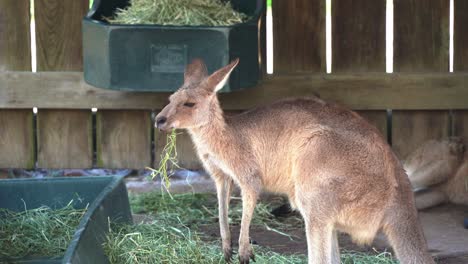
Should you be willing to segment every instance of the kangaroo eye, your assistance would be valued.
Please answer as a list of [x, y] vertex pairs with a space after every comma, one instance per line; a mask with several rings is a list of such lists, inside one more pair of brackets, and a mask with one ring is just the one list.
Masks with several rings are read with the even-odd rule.
[[187, 102], [183, 104], [185, 107], [191, 107], [195, 106], [195, 103], [189, 102]]

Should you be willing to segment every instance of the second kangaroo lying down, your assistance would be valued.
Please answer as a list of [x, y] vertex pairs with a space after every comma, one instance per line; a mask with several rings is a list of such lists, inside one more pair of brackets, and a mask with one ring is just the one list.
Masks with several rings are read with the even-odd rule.
[[415, 190], [422, 190], [415, 193], [415, 198], [417, 209], [424, 209], [446, 202], [468, 205], [468, 152], [466, 149], [466, 144], [462, 138], [453, 137], [442, 140], [430, 140], [426, 142], [413, 152], [409, 156], [404, 163], [404, 167], [408, 173], [411, 184]]
[[229, 262], [232, 255], [231, 236], [228, 224], [228, 212], [230, 192], [233, 182], [241, 188], [243, 211], [239, 243], [239, 258], [241, 263], [248, 263], [253, 256], [249, 240], [249, 227], [256, 202], [262, 189], [286, 194], [294, 208], [298, 209], [305, 220], [309, 263], [323, 264], [328, 263], [340, 263], [337, 231], [347, 232], [356, 242], [370, 243], [381, 229], [388, 237], [401, 263], [434, 263], [427, 251], [427, 246], [418, 219], [410, 183], [400, 163], [378, 131], [357, 114], [334, 104], [327, 103], [317, 98], [288, 100], [261, 107], [233, 117], [225, 117], [216, 94], [224, 85], [239, 60], [233, 62], [209, 76], [202, 61], [196, 60], [186, 68], [184, 85], [170, 97], [170, 103], [157, 115], [156, 124], [158, 128], [165, 131], [183, 128], [188, 130], [196, 147], [199, 158], [216, 183], [218, 195], [220, 228], [225, 259]]

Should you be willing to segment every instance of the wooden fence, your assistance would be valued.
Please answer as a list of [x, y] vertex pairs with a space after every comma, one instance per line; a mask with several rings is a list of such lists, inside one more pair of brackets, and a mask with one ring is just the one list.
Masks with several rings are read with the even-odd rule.
[[[468, 86], [468, 0], [455, 0], [454, 13], [454, 73], [449, 73], [449, 0], [394, 0], [394, 74], [385, 73], [386, 65], [385, 20], [386, 0], [332, 0], [332, 74], [326, 74], [326, 55], [325, 0], [273, 0], [274, 75], [265, 75], [257, 88], [221, 95], [223, 107], [228, 110], [238, 111], [289, 96], [304, 96], [318, 93], [324, 99], [337, 101], [357, 110], [379, 128], [402, 158], [425, 140], [455, 135], [468, 137]], [[155, 165], [165, 139], [152, 127], [151, 114], [165, 105], [168, 93], [136, 93], [112, 91], [91, 87], [82, 81], [81, 20], [89, 5], [88, 0], [35, 0], [35, 10], [37, 73], [31, 73], [30, 0], [0, 0], [0, 168], [141, 168]], [[185, 135], [178, 138], [180, 162], [183, 167], [195, 169], [200, 167], [189, 138]], [[261, 30], [262, 50], [264, 51], [265, 30]], [[32, 112], [33, 106], [38, 108], [37, 115]], [[90, 110], [94, 107], [99, 109], [96, 114]], [[393, 114], [388, 118], [389, 109]], [[260, 27], [264, 29], [264, 19]]]

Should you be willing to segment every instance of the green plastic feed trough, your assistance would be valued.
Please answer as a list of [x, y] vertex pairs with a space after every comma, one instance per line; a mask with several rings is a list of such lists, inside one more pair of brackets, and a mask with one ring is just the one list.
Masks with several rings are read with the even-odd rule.
[[235, 10], [245, 13], [251, 17], [248, 21], [230, 26], [177, 26], [109, 24], [102, 18], [112, 17], [117, 8], [126, 8], [129, 4], [129, 0], [95, 0], [90, 11], [83, 20], [83, 41], [84, 79], [88, 84], [98, 87], [117, 90], [134, 91], [174, 91], [182, 85], [185, 66], [195, 58], [201, 58], [205, 63], [210, 73], [226, 65], [235, 58], [239, 58], [240, 62], [231, 75], [230, 81], [225, 86], [222, 91], [231, 91], [256, 86], [259, 76], [259, 21], [265, 9], [264, 0], [231, 0], [232, 5]]
[[27, 205], [27, 209], [34, 209], [43, 206], [54, 208], [61, 208], [66, 206], [72, 199], [74, 208], [81, 209], [88, 205], [88, 209], [82, 219], [63, 257], [55, 258], [35, 258], [13, 261], [0, 259], [0, 263], [94, 263], [109, 263], [108, 259], [104, 252], [102, 244], [105, 240], [108, 229], [108, 220], [121, 223], [132, 223], [132, 219], [126, 187], [123, 181], [123, 176], [104, 176], [100, 177], [80, 177], [0, 180], [0, 208], [4, 208], [14, 211], [23, 211]]

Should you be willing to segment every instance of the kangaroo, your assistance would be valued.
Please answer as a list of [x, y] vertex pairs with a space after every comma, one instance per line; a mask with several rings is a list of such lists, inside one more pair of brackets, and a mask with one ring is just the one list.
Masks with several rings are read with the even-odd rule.
[[408, 174], [410, 181], [415, 192], [415, 201], [417, 209], [424, 209], [438, 205], [445, 202], [451, 202], [457, 204], [468, 205], [468, 153], [465, 149], [465, 143], [463, 139], [458, 137], [454, 137], [441, 140], [430, 140], [426, 142], [409, 155], [404, 163], [404, 167]]
[[183, 86], [169, 97], [169, 103], [156, 117], [156, 127], [163, 131], [175, 129], [187, 129], [194, 143], [197, 154], [216, 185], [219, 210], [219, 219], [222, 247], [226, 261], [230, 262], [233, 254], [228, 219], [229, 198], [233, 182], [240, 187], [243, 207], [238, 251], [240, 263], [249, 263], [250, 259], [255, 260], [249, 241], [249, 228], [256, 203], [262, 189], [278, 193], [286, 194], [292, 206], [300, 212], [305, 221], [309, 264], [341, 263], [337, 235], [338, 231], [349, 233], [356, 242], [370, 243], [378, 231], [382, 230], [388, 237], [401, 263], [434, 263], [427, 250], [427, 245], [419, 221], [409, 180], [399, 161], [378, 131], [357, 114], [338, 105], [326, 102], [318, 98], [290, 99], [263, 106], [232, 117], [224, 116], [217, 95], [238, 63], [238, 58], [209, 76], [203, 61], [196, 59], [186, 67]]

